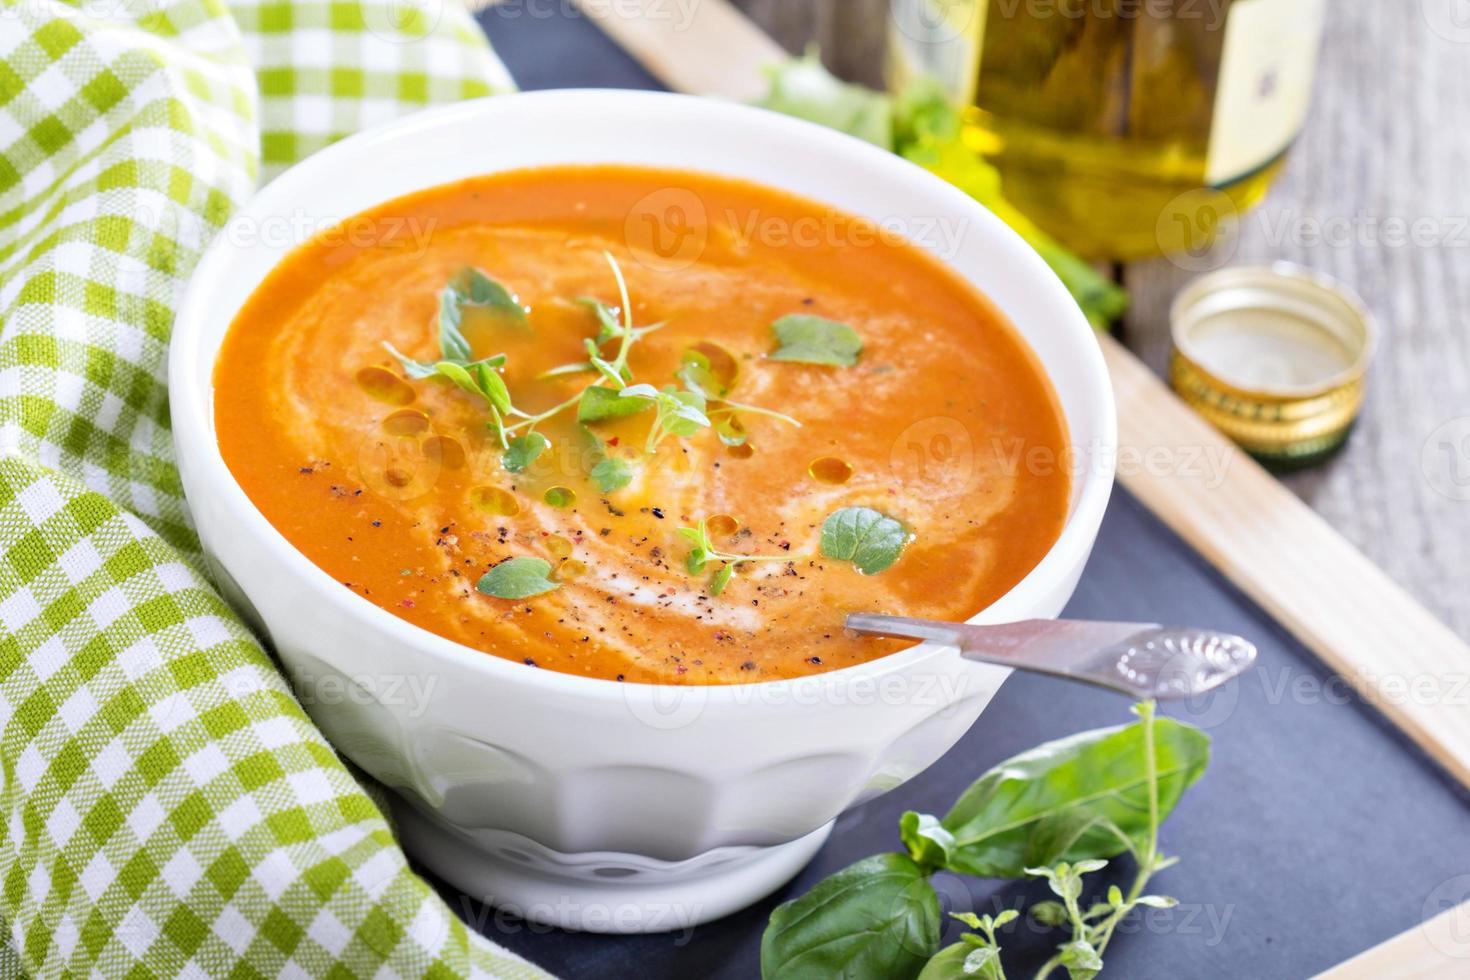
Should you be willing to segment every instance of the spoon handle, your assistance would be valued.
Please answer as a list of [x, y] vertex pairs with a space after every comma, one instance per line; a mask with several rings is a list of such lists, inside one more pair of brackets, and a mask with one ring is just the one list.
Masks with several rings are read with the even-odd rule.
[[846, 627], [859, 633], [926, 640], [957, 647], [966, 659], [1087, 682], [1137, 698], [1166, 699], [1188, 698], [1208, 692], [1249, 670], [1258, 656], [1255, 646], [1239, 636], [1208, 630], [1137, 623], [1119, 623], [1070, 620], [1031, 620], [999, 625], [976, 625], [866, 614], [851, 614]]

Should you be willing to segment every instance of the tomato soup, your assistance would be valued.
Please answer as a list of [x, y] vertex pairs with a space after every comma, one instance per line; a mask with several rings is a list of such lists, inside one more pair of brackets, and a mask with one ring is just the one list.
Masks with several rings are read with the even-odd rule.
[[879, 225], [771, 189], [706, 175], [628, 167], [559, 167], [492, 175], [421, 192], [360, 215], [292, 252], [264, 281], [231, 324], [215, 369], [215, 422], [224, 458], [238, 483], [274, 527], [344, 588], [441, 637], [533, 667], [616, 681], [715, 684], [765, 681], [854, 666], [907, 645], [844, 632], [844, 615], [858, 611], [965, 620], [1008, 591], [1035, 566], [1059, 536], [1069, 506], [1065, 427], [1056, 399], [1030, 350], [986, 299], [926, 252]]

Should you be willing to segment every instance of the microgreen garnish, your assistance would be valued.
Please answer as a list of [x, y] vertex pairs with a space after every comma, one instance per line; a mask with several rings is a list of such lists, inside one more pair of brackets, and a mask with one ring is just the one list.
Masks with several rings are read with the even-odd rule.
[[589, 477], [602, 493], [610, 493], [625, 487], [632, 481], [633, 469], [626, 461], [616, 457], [604, 457], [590, 471]]
[[620, 398], [640, 405], [639, 411], [651, 405], [657, 410], [656, 418], [650, 429], [645, 449], [648, 454], [655, 453], [659, 445], [670, 435], [686, 438], [695, 435], [701, 428], [710, 428], [711, 422], [705, 411], [708, 403], [701, 392], [678, 389], [671, 385], [659, 390], [648, 384], [638, 384], [622, 389]]
[[550, 441], [538, 432], [529, 432], [510, 441], [509, 446], [502, 455], [502, 465], [508, 471], [514, 473], [524, 472], [550, 445]]
[[526, 310], [510, 291], [478, 269], [468, 266], [457, 274], [441, 293], [439, 319], [441, 348], [447, 359], [468, 361], [472, 355], [469, 344], [462, 332], [465, 310], [479, 308], [522, 327], [527, 323]]
[[729, 388], [712, 372], [709, 358], [698, 350], [690, 349], [684, 352], [677, 375], [688, 390], [699, 394], [706, 399], [705, 413], [722, 441], [729, 445], [742, 445], [747, 439], [744, 427], [737, 418], [741, 412], [773, 418], [799, 428], [801, 424], [798, 420], [777, 411], [732, 401], [725, 398]]
[[614, 389], [595, 385], [587, 388], [579, 395], [578, 420], [584, 424], [637, 414], [651, 408], [651, 403], [634, 399], [622, 399], [621, 394], [622, 389]]
[[509, 393], [497, 370], [507, 362], [503, 354], [474, 361], [471, 347], [462, 330], [465, 308], [479, 308], [492, 311], [523, 326], [526, 321], [526, 311], [508, 290], [478, 269], [466, 268], [456, 275], [440, 294], [438, 321], [440, 360], [432, 363], [419, 362], [405, 356], [385, 341], [383, 345], [399, 362], [410, 377], [417, 379], [444, 377], [466, 391], [484, 398], [489, 403], [493, 428], [502, 446], [507, 445], [503, 422], [504, 415], [512, 409]]
[[[599, 375], [598, 380], [563, 402], [536, 416], [514, 411], [522, 420], [509, 427], [506, 431], [534, 430], [535, 426], [574, 406], [578, 408], [578, 422], [587, 423], [636, 413], [647, 409], [647, 405], [620, 403], [619, 392], [631, 378], [628, 359], [634, 344], [648, 333], [659, 328], [661, 324], [638, 328], [632, 325], [631, 301], [625, 278], [619, 265], [611, 253], [603, 252], [618, 285], [621, 320], [604, 304], [595, 300], [584, 300], [596, 313], [600, 327], [598, 337], [585, 340], [590, 360], [584, 364], [565, 365], [545, 373], [543, 377], [594, 369]], [[610, 362], [601, 355], [601, 346], [613, 339], [619, 339], [617, 353]]]
[[707, 355], [691, 347], [683, 352], [677, 375], [689, 390], [698, 390], [709, 399], [716, 400], [725, 397], [729, 390], [729, 384], [713, 371], [710, 359]]
[[633, 466], [625, 460], [609, 454], [607, 445], [586, 425], [579, 426], [587, 445], [587, 450], [594, 462], [587, 470], [587, 476], [598, 488], [600, 492], [607, 494], [626, 487], [632, 480], [634, 473]]
[[478, 592], [502, 599], [518, 600], [546, 593], [559, 588], [559, 584], [550, 580], [551, 564], [540, 558], [522, 556], [509, 559], [491, 568], [477, 583]]
[[821, 534], [821, 553], [826, 557], [853, 562], [862, 574], [870, 575], [879, 573], [891, 566], [899, 557], [903, 548], [911, 537], [910, 533], [899, 521], [871, 508], [861, 507], [847, 507], [834, 512], [823, 522]]
[[692, 574], [701, 574], [711, 561], [723, 563], [710, 578], [708, 591], [711, 596], [719, 596], [742, 564], [754, 562], [790, 562], [796, 559], [792, 555], [770, 556], [755, 556], [724, 553], [715, 548], [709, 534], [706, 519], [701, 519], [696, 527], [679, 527], [676, 532], [691, 544], [691, 550], [686, 559], [686, 568]]
[[792, 314], [776, 320], [771, 327], [779, 346], [769, 357], [774, 360], [845, 366], [855, 365], [863, 348], [863, 342], [854, 329], [847, 324], [808, 314]]
[[[592, 310], [599, 324], [599, 331], [595, 338], [584, 339], [584, 346], [588, 353], [588, 360], [559, 366], [542, 373], [543, 378], [595, 371], [605, 380], [620, 387], [630, 381], [632, 376], [627, 364], [627, 357], [633, 345], [647, 335], [666, 326], [662, 322], [640, 327], [631, 327], [632, 314], [630, 298], [621, 269], [611, 255], [604, 252], [613, 271], [619, 291], [621, 317], [601, 301], [590, 297], [581, 297], [577, 301]], [[620, 341], [618, 352], [612, 362], [603, 358], [601, 348], [614, 338]]]

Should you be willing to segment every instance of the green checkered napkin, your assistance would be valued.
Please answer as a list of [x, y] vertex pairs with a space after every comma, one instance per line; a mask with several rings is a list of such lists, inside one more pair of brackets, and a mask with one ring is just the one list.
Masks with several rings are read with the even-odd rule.
[[9, 945], [0, 943], [0, 974], [116, 976], [541, 976], [538, 971], [471, 933], [408, 867], [383, 818], [303, 713], [271, 663], [204, 578], [174, 463], [163, 377], [174, 306], [203, 246], [260, 179], [342, 135], [435, 101], [485, 94], [510, 83], [467, 14], [450, 0], [243, 0], [228, 7], [219, 0], [19, 0], [0, 6], [0, 914]]

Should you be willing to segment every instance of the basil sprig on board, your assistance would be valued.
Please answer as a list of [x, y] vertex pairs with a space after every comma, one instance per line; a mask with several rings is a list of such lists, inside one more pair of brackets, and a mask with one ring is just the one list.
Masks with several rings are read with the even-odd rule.
[[[1102, 969], [1104, 953], [1120, 922], [1138, 906], [1170, 907], [1175, 900], [1143, 891], [1152, 876], [1175, 862], [1158, 851], [1158, 830], [1186, 789], [1202, 776], [1209, 759], [1209, 737], [1186, 723], [1155, 717], [1152, 701], [1136, 706], [1137, 723], [1080, 734], [1045, 744], [997, 765], [974, 783], [942, 819], [909, 811], [901, 820], [900, 837], [909, 852], [861, 860], [773, 911], [762, 941], [762, 974], [765, 980], [838, 976], [877, 980], [1006, 980], [998, 932], [1018, 916], [1008, 911], [997, 916], [955, 915], [973, 930], [942, 951], [930, 873], [941, 871], [1005, 878], [1033, 877], [1046, 880], [1057, 900], [1033, 905], [1029, 914], [1041, 925], [1065, 928], [1070, 935], [1036, 976], [1040, 980], [1063, 971], [1070, 980], [1090, 980]], [[1137, 869], [1131, 887], [1109, 886], [1103, 899], [1084, 906], [1084, 879], [1124, 852], [1131, 854]]]
[[761, 946], [761, 975], [766, 978], [893, 977], [918, 975], [940, 941], [942, 918], [938, 898], [923, 867], [905, 855], [892, 853], [867, 858], [823, 880], [800, 900], [780, 905], [773, 913]]

